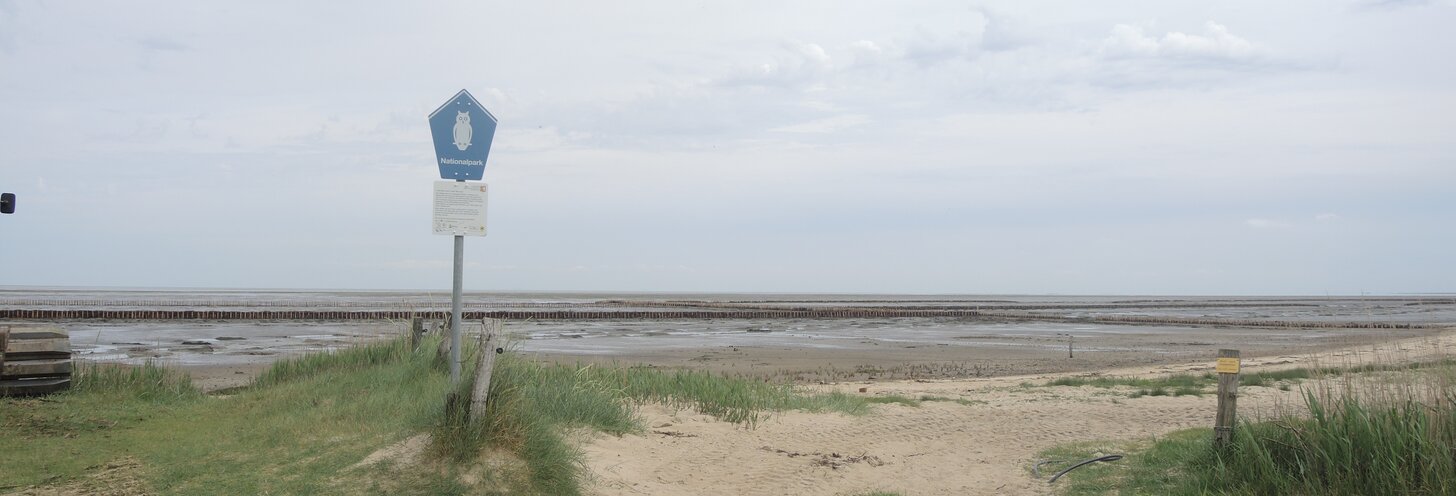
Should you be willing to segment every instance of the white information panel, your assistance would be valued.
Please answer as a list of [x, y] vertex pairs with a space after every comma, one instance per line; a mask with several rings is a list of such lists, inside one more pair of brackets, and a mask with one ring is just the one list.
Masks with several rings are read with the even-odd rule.
[[433, 234], [440, 235], [486, 236], [486, 226], [487, 184], [478, 182], [436, 181], [434, 185], [433, 218]]

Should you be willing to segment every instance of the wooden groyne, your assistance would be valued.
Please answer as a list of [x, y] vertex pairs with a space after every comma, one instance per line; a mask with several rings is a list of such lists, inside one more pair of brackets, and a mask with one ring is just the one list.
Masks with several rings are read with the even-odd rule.
[[1288, 328], [1329, 329], [1433, 329], [1453, 327], [1453, 324], [1435, 323], [1328, 321], [1303, 321], [1260, 319], [1241, 319], [1157, 316], [1069, 316], [997, 312], [982, 312], [985, 316], [1001, 319], [1027, 321], [1102, 324], [1151, 325], [1202, 327]]
[[[462, 318], [476, 320], [484, 318], [522, 320], [631, 320], [654, 319], [783, 319], [806, 318], [894, 318], [917, 317], [977, 317], [979, 312], [963, 310], [920, 310], [857, 308], [831, 308], [807, 310], [771, 309], [709, 310], [499, 310], [462, 312]], [[417, 317], [427, 319], [444, 319], [450, 312], [434, 311], [374, 310], [370, 311], [324, 310], [167, 310], [76, 309], [0, 309], [0, 318], [48, 320], [101, 319], [134, 320], [394, 320]]]
[[[888, 308], [910, 310], [960, 310], [983, 311], [1023, 311], [1078, 310], [1157, 309], [1252, 308], [1318, 307], [1318, 304], [1293, 302], [1279, 303], [1186, 302], [1168, 302], [1147, 304], [1113, 303], [1069, 304], [1045, 303], [1037, 304], [1003, 303], [981, 304], [910, 305], [900, 304], [889, 306], [870, 306], [874, 308]], [[773, 310], [800, 310], [809, 311], [826, 308], [836, 308], [832, 306], [793, 306], [771, 302], [721, 302], [684, 300], [670, 301], [638, 301], [608, 300], [597, 303], [605, 305], [651, 308], [707, 308]], [[850, 308], [855, 306], [840, 307]]]
[[[8, 299], [0, 302], [7, 306], [28, 307], [53, 307], [96, 308], [119, 307], [152, 308], [184, 307], [199, 308], [263, 308], [274, 307], [339, 308], [415, 308], [448, 307], [450, 303], [448, 296], [442, 299], [395, 302], [319, 300], [272, 300], [216, 299], [204, 300], [182, 299], [165, 300], [153, 299], [54, 299], [50, 298]], [[490, 302], [491, 307], [528, 308], [567, 308], [581, 305], [573, 302]], [[467, 302], [467, 304], [482, 304], [478, 302]]]
[[[791, 319], [963, 318], [999, 321], [1016, 321], [1140, 325], [1161, 325], [1207, 327], [1405, 329], [1445, 328], [1450, 324], [1388, 322], [1314, 321], [1155, 316], [1066, 316], [1023, 312], [885, 307], [798, 308], [787, 309], [767, 307], [761, 308], [726, 307], [721, 309], [608, 310], [500, 310], [463, 312], [463, 319], [558, 320], [657, 320], [739, 319], [758, 320]], [[99, 319], [122, 320], [186, 320], [311, 321], [400, 320], [412, 318], [443, 321], [449, 313], [444, 311], [371, 310], [367, 311], [333, 310], [137, 310], [112, 309], [0, 309], [0, 319], [19, 319], [49, 321]]]

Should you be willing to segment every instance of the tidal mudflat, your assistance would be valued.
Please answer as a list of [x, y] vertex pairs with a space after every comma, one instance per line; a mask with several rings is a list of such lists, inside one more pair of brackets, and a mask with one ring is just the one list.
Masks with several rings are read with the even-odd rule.
[[[517, 319], [505, 323], [515, 349], [548, 360], [703, 369], [800, 381], [1002, 376], [1182, 362], [1211, 356], [1220, 348], [1238, 348], [1247, 356], [1298, 354], [1431, 335], [1456, 324], [1456, 299], [1447, 297], [1261, 298], [1100, 296], [930, 295], [467, 293], [466, 308], [481, 311], [503, 310], [550, 315], [631, 310], [639, 318]], [[195, 370], [233, 384], [280, 356], [325, 350], [397, 335], [408, 325], [404, 320], [122, 320], [95, 318], [48, 321], [10, 319], [6, 322], [56, 325], [69, 330], [78, 358], [106, 362], [139, 363], [150, 360]], [[0, 309], [316, 309], [437, 311], [448, 308], [448, 296], [406, 292], [210, 291], [97, 291], [12, 289], [0, 291]], [[653, 318], [653, 313], [685, 310], [781, 309], [792, 310], [858, 309], [891, 311], [960, 309], [969, 315], [957, 317], [743, 318]], [[1379, 323], [1402, 324], [1400, 328], [1374, 326]], [[479, 324], [467, 321], [467, 331]]]

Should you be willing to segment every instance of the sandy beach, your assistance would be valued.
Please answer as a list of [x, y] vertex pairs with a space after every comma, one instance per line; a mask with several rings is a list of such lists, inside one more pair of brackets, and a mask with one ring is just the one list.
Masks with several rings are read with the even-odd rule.
[[[1330, 330], [1318, 345], [1251, 339], [1246, 330], [1224, 329], [1192, 342], [1158, 330], [1136, 335], [1115, 334], [1085, 343], [1090, 347], [1174, 346], [1174, 353], [1098, 352], [1067, 359], [1064, 348], [1018, 347], [1011, 350], [941, 346], [885, 346], [866, 343], [850, 350], [751, 346], [596, 355], [535, 353], [539, 359], [552, 361], [703, 369], [793, 381], [811, 389], [869, 396], [935, 397], [916, 406], [883, 403], [864, 416], [780, 411], [754, 426], [733, 425], [695, 412], [653, 404], [638, 408], [646, 432], [618, 437], [596, 433], [577, 433], [589, 467], [588, 493], [602, 495], [753, 494], [843, 495], [882, 490], [909, 495], [1052, 494], [1055, 489], [1030, 471], [1040, 451], [1066, 443], [1104, 441], [1112, 454], [1122, 442], [1148, 440], [1180, 429], [1212, 426], [1216, 401], [1213, 395], [1129, 397], [1129, 392], [1088, 387], [1043, 387], [1047, 381], [1063, 376], [1151, 376], [1212, 370], [1212, 354], [1220, 347], [1241, 348], [1246, 372], [1306, 366], [1348, 366], [1369, 363], [1404, 363], [1450, 357], [1456, 350], [1456, 329], [1389, 332]], [[201, 386], [211, 389], [243, 385], [266, 364], [187, 366]], [[1240, 414], [1255, 417], [1277, 405], [1298, 402], [1299, 389], [1284, 391], [1271, 387], [1244, 387], [1240, 392]]]
[[[1051, 494], [1054, 488], [1030, 472], [1039, 451], [1071, 442], [1107, 441], [1110, 454], [1118, 442], [1149, 439], [1180, 429], [1212, 426], [1216, 401], [1213, 395], [1128, 397], [1127, 392], [1087, 387], [1023, 387], [1023, 383], [1041, 384], [1065, 375], [1147, 376], [1212, 370], [1212, 359], [1159, 365], [1110, 368], [1075, 373], [1022, 375], [976, 379], [841, 382], [818, 388], [865, 395], [933, 396], [963, 401], [926, 401], [915, 407], [892, 404], [877, 405], [871, 414], [860, 417], [837, 414], [781, 413], [749, 429], [690, 412], [649, 405], [641, 410], [649, 432], [619, 437], [593, 434], [585, 447], [593, 474], [591, 493], [604, 495], [761, 494], [841, 495], [883, 490], [910, 495]], [[1346, 366], [1369, 363], [1403, 363], [1449, 357], [1456, 351], [1456, 329], [1437, 335], [1364, 344], [1312, 353], [1245, 354], [1244, 366], [1250, 371], [1309, 366]], [[1271, 387], [1247, 387], [1240, 390], [1240, 415], [1255, 417], [1275, 406], [1298, 399], [1299, 388], [1287, 392]]]

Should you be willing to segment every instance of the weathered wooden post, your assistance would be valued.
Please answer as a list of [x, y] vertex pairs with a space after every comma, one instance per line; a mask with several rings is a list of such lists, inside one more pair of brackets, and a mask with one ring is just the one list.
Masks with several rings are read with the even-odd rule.
[[1218, 375], [1217, 408], [1214, 430], [1214, 447], [1223, 447], [1231, 441], [1235, 421], [1237, 389], [1239, 383], [1240, 361], [1240, 350], [1220, 349], [1215, 368]]
[[6, 326], [0, 329], [0, 374], [3, 374], [5, 359], [5, 352], [9, 336], [10, 326]]
[[475, 420], [483, 418], [486, 411], [492, 373], [496, 356], [497, 343], [502, 327], [502, 321], [495, 319], [485, 319], [483, 328], [479, 340], [477, 368], [472, 389], [472, 394], [470, 410], [470, 419]]
[[409, 336], [410, 344], [412, 349], [417, 348], [423, 337], [425, 330], [423, 319], [417, 316], [415, 316], [410, 318]]

